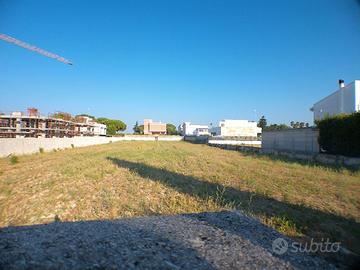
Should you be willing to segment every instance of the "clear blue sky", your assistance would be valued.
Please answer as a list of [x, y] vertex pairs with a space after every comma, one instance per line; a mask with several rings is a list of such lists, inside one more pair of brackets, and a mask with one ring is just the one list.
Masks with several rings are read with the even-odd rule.
[[360, 78], [360, 3], [354, 0], [244, 1], [201, 1], [197, 0], [129, 1], [34, 1], [0, 0], [0, 33], [7, 34], [72, 60], [75, 66], [69, 66], [0, 40], [0, 111], [23, 110], [30, 106], [38, 107], [44, 114], [58, 110], [65, 111], [75, 114], [85, 113], [123, 120], [132, 127], [135, 121], [147, 118], [178, 124], [184, 120], [205, 124], [223, 119], [252, 119], [265, 115], [270, 123], [288, 123], [292, 120], [312, 122], [312, 115], [309, 109], [313, 103], [337, 88], [337, 81], [340, 77], [347, 82]]

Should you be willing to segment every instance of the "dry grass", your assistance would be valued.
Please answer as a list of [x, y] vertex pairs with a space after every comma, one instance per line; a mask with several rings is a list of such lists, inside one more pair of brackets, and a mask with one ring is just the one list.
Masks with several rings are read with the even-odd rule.
[[35, 224], [51, 222], [58, 218], [63, 221], [106, 219], [147, 215], [169, 214], [240, 209], [258, 218], [263, 222], [290, 236], [306, 239], [310, 237], [329, 237], [333, 240], [341, 241], [344, 245], [356, 252], [360, 252], [360, 173], [341, 168], [333, 168], [272, 159], [265, 156], [249, 156], [236, 152], [182, 142], [119, 142], [110, 144], [41, 154], [18, 157], [18, 163], [13, 164], [7, 159], [0, 159], [0, 226]]

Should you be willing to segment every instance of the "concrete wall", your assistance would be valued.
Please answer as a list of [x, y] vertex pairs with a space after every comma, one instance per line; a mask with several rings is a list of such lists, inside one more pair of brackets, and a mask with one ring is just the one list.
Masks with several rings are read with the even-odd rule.
[[223, 140], [209, 139], [208, 142], [208, 144], [225, 145], [257, 145], [261, 146], [261, 141], [255, 141], [237, 140]]
[[234, 146], [248, 145], [261, 146], [261, 141], [247, 140], [228, 140], [216, 138], [214, 138], [206, 136], [186, 136], [185, 135], [184, 140], [189, 142], [206, 144], [211, 145], [236, 145]]
[[184, 136], [184, 141], [190, 142], [193, 143], [203, 144], [207, 144], [208, 140], [209, 137], [207, 136]]
[[258, 153], [262, 152], [260, 147], [252, 146], [237, 145], [227, 144], [208, 144], [209, 146], [221, 148], [222, 149], [231, 150], [243, 152]]
[[318, 135], [319, 133], [317, 129], [309, 128], [304, 128], [302, 129], [292, 129], [280, 131], [266, 131], [262, 133], [262, 151], [265, 153], [269, 153], [277, 151], [297, 152], [307, 154], [314, 154], [319, 153]]
[[121, 141], [180, 141], [184, 140], [184, 137], [182, 136], [172, 135], [159, 135], [161, 136], [153, 135], [132, 135], [128, 135], [124, 137], [113, 137], [111, 138], [116, 138]]
[[[307, 154], [295, 152], [281, 151], [274, 151], [270, 153], [277, 155], [284, 156], [293, 159], [319, 163], [329, 165], [334, 165], [350, 167], [354, 169], [360, 169], [360, 158], [347, 157], [338, 155], [319, 154], [315, 153]], [[222, 144], [209, 144], [209, 146], [217, 147], [222, 149], [238, 151], [243, 152], [266, 154], [260, 147], [256, 147], [236, 145]]]
[[119, 141], [156, 141], [154, 140], [163, 141], [179, 141], [183, 139], [183, 137], [179, 136], [157, 137], [153, 136], [127, 136], [123, 137], [84, 137], [62, 138], [0, 138], [0, 157], [5, 157], [11, 154], [21, 155], [24, 154], [38, 153], [40, 148], [42, 148], [46, 151], [50, 151], [54, 149], [58, 149], [71, 148], [73, 144], [75, 148], [76, 147], [81, 147], [93, 145], [102, 144]]

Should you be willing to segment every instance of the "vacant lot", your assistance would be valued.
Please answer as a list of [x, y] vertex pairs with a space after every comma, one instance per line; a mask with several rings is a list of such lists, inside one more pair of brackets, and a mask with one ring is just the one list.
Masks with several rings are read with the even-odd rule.
[[340, 241], [348, 248], [359, 253], [360, 249], [360, 173], [340, 168], [329, 168], [323, 166], [271, 159], [270, 157], [246, 155], [236, 152], [182, 142], [119, 142], [111, 144], [18, 157], [18, 160], [0, 159], [0, 226], [47, 223], [55, 220], [70, 221], [105, 219], [151, 215], [202, 212], [236, 208], [258, 218], [264, 223], [290, 236], [305, 240], [310, 237], [323, 238]]

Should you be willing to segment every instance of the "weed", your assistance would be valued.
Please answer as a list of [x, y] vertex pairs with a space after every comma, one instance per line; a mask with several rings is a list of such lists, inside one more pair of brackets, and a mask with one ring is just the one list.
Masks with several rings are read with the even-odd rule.
[[44, 153], [44, 148], [40, 147], [39, 149], [39, 153]]
[[267, 220], [267, 224], [277, 229], [279, 232], [284, 233], [290, 234], [290, 231], [292, 235], [298, 235], [300, 232], [295, 223], [285, 216], [273, 216]]
[[249, 197], [248, 204], [248, 208], [251, 208], [251, 205], [253, 201], [253, 197], [255, 196], [252, 192]]
[[11, 155], [10, 158], [10, 163], [13, 165], [17, 164], [19, 161], [19, 160], [18, 156], [14, 155]]

